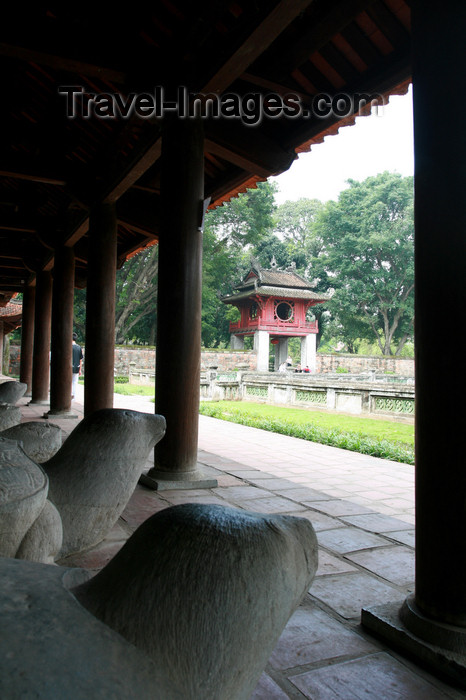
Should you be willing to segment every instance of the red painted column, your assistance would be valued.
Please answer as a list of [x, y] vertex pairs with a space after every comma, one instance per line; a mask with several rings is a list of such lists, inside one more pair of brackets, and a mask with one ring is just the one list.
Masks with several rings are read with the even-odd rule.
[[26, 396], [31, 396], [32, 384], [33, 351], [34, 331], [35, 298], [36, 294], [36, 286], [25, 285], [23, 293], [22, 318], [21, 331], [21, 347], [20, 370], [20, 382], [27, 384]]
[[84, 406], [85, 416], [100, 408], [113, 408], [114, 380], [115, 309], [117, 236], [117, 224], [115, 206], [110, 204], [97, 206], [90, 215], [88, 274], [86, 305], [86, 332], [84, 365], [85, 369]]
[[70, 414], [71, 402], [73, 313], [74, 292], [75, 256], [73, 248], [68, 247], [60, 247], [55, 249], [55, 257], [52, 305], [51, 342], [50, 408], [48, 415], [63, 415]]
[[156, 407], [156, 412], [165, 416], [167, 423], [166, 436], [156, 445], [154, 467], [143, 483], [158, 489], [215, 486], [216, 480], [206, 480], [198, 467], [197, 460], [200, 386], [202, 257], [202, 225], [204, 190], [204, 170], [203, 129], [201, 121], [192, 119], [174, 120], [165, 122], [162, 147], [161, 200], [161, 232], [159, 246], [158, 300], [157, 305]]
[[32, 382], [32, 393], [31, 404], [47, 404], [49, 400], [48, 392], [49, 388], [50, 356], [51, 315], [52, 301], [52, 275], [50, 271], [42, 271], [36, 274], [36, 295], [34, 329], [33, 367]]

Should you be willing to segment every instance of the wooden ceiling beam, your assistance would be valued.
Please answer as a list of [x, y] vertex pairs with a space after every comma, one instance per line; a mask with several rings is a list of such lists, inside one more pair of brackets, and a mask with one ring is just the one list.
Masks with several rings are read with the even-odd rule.
[[3, 162], [3, 166], [0, 170], [0, 177], [3, 177], [20, 180], [34, 182], [62, 187], [66, 185], [66, 181], [63, 177], [59, 177], [55, 175], [45, 173], [41, 168], [35, 172], [29, 167], [26, 169], [13, 167], [5, 168]]
[[24, 61], [46, 66], [55, 70], [72, 73], [92, 78], [99, 78], [105, 81], [113, 82], [119, 84], [124, 84], [126, 79], [126, 73], [111, 68], [61, 56], [53, 55], [40, 51], [6, 43], [0, 43], [0, 55]]
[[207, 93], [214, 92], [221, 93], [247, 70], [254, 62], [275, 40], [292, 21], [307, 8], [313, 0], [281, 0], [271, 12], [248, 37], [235, 52], [208, 81], [200, 92]]
[[262, 177], [266, 177], [284, 170], [288, 169], [296, 157], [294, 150], [281, 148], [279, 144], [253, 128], [238, 127], [230, 122], [221, 122], [217, 121], [206, 124], [205, 139], [205, 150], [227, 161], [252, 174]]
[[331, 12], [319, 21], [312, 24], [293, 44], [291, 49], [285, 55], [281, 50], [274, 59], [264, 56], [261, 63], [266, 71], [267, 76], [273, 76], [279, 81], [300, 67], [308, 60], [310, 55], [330, 41], [333, 36], [343, 30], [354, 18], [358, 14], [371, 6], [376, 0], [341, 0], [331, 6]]

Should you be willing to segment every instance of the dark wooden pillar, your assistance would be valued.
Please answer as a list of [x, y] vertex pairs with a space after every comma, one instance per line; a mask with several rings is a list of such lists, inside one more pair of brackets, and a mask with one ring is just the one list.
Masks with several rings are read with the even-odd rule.
[[3, 366], [4, 346], [5, 340], [4, 327], [4, 323], [1, 319], [0, 322], [0, 374], [3, 374]]
[[34, 337], [34, 325], [35, 303], [36, 287], [25, 284], [23, 294], [21, 334], [21, 347], [20, 370], [20, 381], [27, 384], [26, 396], [30, 396], [32, 388], [33, 345]]
[[[439, 13], [438, 2], [416, 2], [413, 12], [413, 39], [414, 43], [413, 90], [415, 145], [415, 173], [416, 337], [416, 604], [425, 615], [441, 622], [466, 627], [466, 483], [464, 433], [464, 399], [466, 391], [465, 372], [456, 371], [449, 382], [439, 361], [439, 347], [433, 336], [432, 321], [440, 320], [445, 333], [460, 334], [466, 305], [466, 142], [464, 136], [464, 116], [466, 107], [464, 69], [464, 38], [466, 30], [466, 7], [463, 2], [448, 0]], [[448, 108], [442, 108], [441, 102], [446, 95], [452, 100]]]
[[51, 315], [52, 299], [52, 275], [50, 271], [42, 271], [37, 273], [36, 282], [36, 295], [34, 329], [33, 365], [32, 384], [32, 393], [31, 404], [47, 404], [49, 400], [48, 392], [49, 388], [50, 356]]
[[85, 369], [84, 406], [85, 416], [100, 408], [113, 408], [114, 378], [115, 308], [116, 280], [117, 226], [115, 206], [110, 204], [97, 206], [90, 214], [88, 273], [86, 311], [86, 332], [84, 365]]
[[158, 488], [216, 486], [215, 480], [205, 480], [197, 465], [198, 419], [200, 387], [202, 253], [202, 225], [204, 190], [203, 128], [200, 121], [192, 119], [180, 120], [170, 119], [164, 126], [162, 150], [161, 197], [161, 231], [159, 247], [158, 298], [157, 307], [157, 340], [155, 404], [155, 412], [165, 416], [167, 423], [166, 436], [156, 445], [154, 467], [143, 482]]
[[61, 246], [55, 249], [55, 259], [53, 280], [51, 342], [50, 406], [49, 415], [74, 415], [70, 413], [71, 403], [73, 313], [74, 291], [75, 257], [73, 248]]
[[457, 349], [461, 355], [461, 337], [466, 299], [466, 142], [464, 136], [465, 95], [464, 62], [464, 38], [466, 30], [466, 6], [464, 2], [448, 0], [441, 7], [433, 0], [416, 0], [412, 6], [414, 139], [415, 149], [415, 277], [416, 485], [416, 568], [415, 595], [407, 598], [397, 620], [384, 611], [369, 625], [388, 640], [466, 686], [466, 468], [464, 434], [464, 398], [466, 394], [465, 373], [458, 364], [450, 373], [442, 362], [442, 346], [435, 330], [436, 323], [441, 323], [443, 337], [458, 338]]

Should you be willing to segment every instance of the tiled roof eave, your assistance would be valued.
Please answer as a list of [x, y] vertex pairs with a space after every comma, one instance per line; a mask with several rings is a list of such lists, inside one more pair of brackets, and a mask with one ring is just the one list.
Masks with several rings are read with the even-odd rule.
[[275, 297], [286, 299], [298, 299], [323, 302], [330, 300], [330, 295], [322, 293], [317, 293], [307, 289], [277, 287], [263, 286], [255, 290], [253, 289], [221, 298], [224, 303], [234, 303], [238, 301], [244, 300], [254, 296]]

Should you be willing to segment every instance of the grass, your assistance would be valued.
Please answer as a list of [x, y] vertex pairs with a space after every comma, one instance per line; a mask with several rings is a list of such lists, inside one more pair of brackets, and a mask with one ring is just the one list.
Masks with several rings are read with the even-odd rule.
[[155, 391], [155, 387], [152, 385], [139, 385], [129, 384], [115, 383], [114, 392], [119, 394], [126, 395], [134, 395], [154, 397]]
[[[139, 385], [131, 384], [127, 383], [115, 382], [114, 387], [114, 393], [116, 393], [129, 396], [130, 395], [148, 396], [154, 398], [155, 390], [155, 385]], [[78, 380], [80, 384], [84, 384], [84, 378], [80, 376], [79, 380]]]
[[387, 420], [382, 420], [282, 407], [254, 403], [221, 401], [219, 402], [203, 402], [200, 406], [200, 412], [205, 415], [287, 435], [395, 461], [414, 464], [414, 426]]

